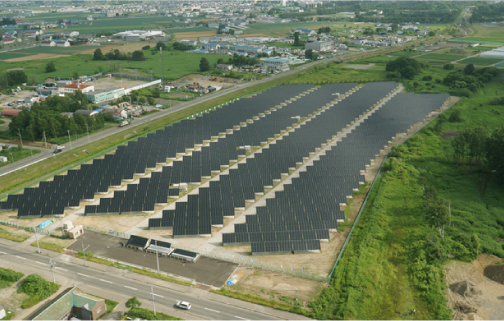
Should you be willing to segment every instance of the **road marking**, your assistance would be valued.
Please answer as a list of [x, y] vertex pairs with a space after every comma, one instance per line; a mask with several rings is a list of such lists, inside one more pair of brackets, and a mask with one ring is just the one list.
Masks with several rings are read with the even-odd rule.
[[99, 280], [103, 282], [112, 284], [112, 282], [107, 280], [99, 279]]
[[220, 311], [215, 310], [207, 308], [203, 308], [209, 311], [216, 312], [216, 313], [220, 313]]
[[0, 174], [0, 177], [11, 173], [23, 168], [24, 168], [37, 163], [46, 159], [50, 157], [46, 157], [44, 158], [31, 163], [25, 165], [17, 168], [15, 169], [2, 174]]
[[233, 316], [236, 318], [244, 320], [249, 320], [238, 316]]
[[48, 264], [36, 261], [35, 262], [42, 265], [48, 265]]
[[0, 254], [7, 254], [7, 253], [0, 251]]
[[132, 287], [126, 286], [123, 287], [128, 288], [136, 291], [137, 289]]
[[16, 255], [17, 258], [21, 259], [26, 260], [26, 258], [22, 257]]
[[77, 273], [77, 275], [80, 275], [86, 277], [91, 277], [87, 275], [86, 274], [78, 273]]
[[158, 294], [152, 293], [153, 296], [158, 296], [156, 297], [164, 298], [164, 296]]
[[62, 268], [58, 267], [54, 268], [60, 270], [64, 271], [68, 271], [69, 270]]

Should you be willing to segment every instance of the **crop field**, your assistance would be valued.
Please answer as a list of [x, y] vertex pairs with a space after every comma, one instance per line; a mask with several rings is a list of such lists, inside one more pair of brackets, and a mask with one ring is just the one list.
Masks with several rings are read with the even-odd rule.
[[463, 56], [457, 55], [441, 54], [430, 53], [416, 57], [419, 58], [428, 60], [443, 61], [450, 62], [448, 61], [458, 60], [463, 58]]
[[[210, 32], [216, 32], [216, 29], [209, 28], [203, 27], [195, 27], [193, 28], [183, 28], [170, 30], [170, 32], [177, 33], [186, 33], [203, 32], [207, 33]], [[181, 36], [183, 35], [178, 35]]]
[[469, 36], [467, 37], [463, 37], [462, 40], [464, 40], [474, 42], [484, 42], [482, 43], [488, 42], [498, 44], [503, 44], [504, 46], [504, 38], [502, 37], [493, 37], [473, 36]]
[[98, 46], [89, 46], [85, 46], [63, 47], [36, 47], [18, 50], [10, 52], [0, 53], [0, 60], [14, 59], [23, 57], [32, 56], [43, 54], [62, 55], [71, 55], [79, 53], [84, 51], [91, 50], [98, 48]]
[[500, 58], [494, 58], [476, 57], [470, 57], [472, 58], [465, 59], [458, 62], [458, 63], [465, 64], [471, 64], [484, 66], [493, 65], [498, 63], [504, 61], [504, 59]]
[[422, 54], [416, 51], [408, 52], [410, 51], [396, 51], [389, 54], [387, 55], [393, 56], [400, 57], [398, 56], [413, 57]]

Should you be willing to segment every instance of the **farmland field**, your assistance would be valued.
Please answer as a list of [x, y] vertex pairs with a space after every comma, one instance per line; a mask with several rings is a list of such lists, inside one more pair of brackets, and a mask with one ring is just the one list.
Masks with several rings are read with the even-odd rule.
[[430, 60], [443, 61], [449, 61], [458, 60], [462, 58], [463, 58], [463, 56], [457, 55], [442, 54], [428, 53], [430, 54], [421, 55], [416, 58], [418, 58]]
[[[89, 75], [97, 73], [101, 71], [118, 73], [120, 68], [124, 69], [123, 73], [137, 74], [140, 76], [148, 76], [151, 69], [155, 78], [161, 78], [160, 61], [160, 57], [157, 51], [153, 56], [150, 50], [144, 51], [146, 61], [111, 60], [105, 61], [92, 61], [92, 54], [79, 54], [63, 57], [40, 60], [32, 60], [20, 62], [6, 62], [2, 65], [2, 69], [23, 68], [25, 72], [28, 76], [33, 75], [37, 75], [37, 82], [43, 82], [47, 77], [51, 77], [71, 78], [75, 70], [79, 75]], [[171, 51], [163, 54], [164, 70], [164, 76], [165, 80], [172, 80], [177, 79], [187, 74], [199, 72], [199, 63], [201, 58], [205, 57], [212, 67], [220, 57], [227, 60], [230, 56], [203, 54], [198, 54], [194, 53], [190, 54], [176, 51]], [[45, 73], [45, 67], [48, 62], [54, 62], [56, 67], [56, 72]], [[49, 47], [43, 47], [46, 49], [53, 49]], [[134, 71], [128, 73], [128, 69]], [[57, 49], [66, 49], [64, 48], [54, 48]]]
[[88, 50], [93, 50], [99, 47], [97, 46], [89, 46], [85, 46], [63, 47], [35, 47], [13, 51], [10, 52], [0, 53], [0, 60], [17, 59], [15, 58], [25, 57], [33, 55], [45, 54], [62, 55], [71, 55], [79, 53]]
[[484, 66], [497, 64], [498, 63], [504, 61], [504, 59], [500, 58], [493, 58], [477, 57], [473, 57], [471, 58], [470, 58], [459, 61], [459, 63], [464, 64], [469, 64], [480, 65]]
[[297, 23], [281, 23], [277, 24], [263, 23], [258, 23], [249, 25], [248, 29], [244, 30], [244, 34], [263, 34], [273, 36], [284, 36], [288, 35], [290, 30], [295, 29], [299, 27], [311, 29], [315, 29], [315, 31], [320, 27], [330, 26], [334, 24], [330, 22], [299, 22]]
[[503, 44], [504, 46], [504, 38], [502, 37], [493, 37], [473, 36], [469, 36], [467, 37], [463, 37], [462, 40], [464, 40], [474, 42], [489, 42], [499, 44]]

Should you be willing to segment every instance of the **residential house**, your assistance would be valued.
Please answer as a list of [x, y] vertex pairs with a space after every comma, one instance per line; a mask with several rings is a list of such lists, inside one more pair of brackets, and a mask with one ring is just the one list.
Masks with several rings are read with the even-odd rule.
[[53, 40], [55, 43], [57, 48], [58, 47], [69, 47], [70, 45], [69, 41], [67, 40], [63, 40], [59, 39], [57, 40]]
[[10, 44], [14, 43], [15, 41], [15, 39], [13, 38], [4, 38], [3, 40], [2, 38], [2, 43], [3, 45]]
[[63, 36], [67, 37], [68, 38], [73, 38], [79, 36], [79, 31], [71, 30], [67, 30], [62, 32]]
[[206, 43], [204, 47], [204, 49], [212, 51], [210, 50], [218, 50], [222, 47], [219, 44], [215, 43]]
[[229, 64], [217, 64], [216, 68], [219, 69], [223, 70], [227, 70], [228, 71], [233, 69], [233, 65]]
[[41, 41], [41, 46], [48, 47], [52, 47], [56, 46], [56, 43], [54, 41], [50, 40], [43, 40], [45, 41]]
[[82, 320], [96, 320], [107, 311], [105, 300], [83, 292], [75, 286], [64, 291], [62, 295], [58, 296], [50, 305], [35, 316], [32, 320], [68, 320], [76, 318]]

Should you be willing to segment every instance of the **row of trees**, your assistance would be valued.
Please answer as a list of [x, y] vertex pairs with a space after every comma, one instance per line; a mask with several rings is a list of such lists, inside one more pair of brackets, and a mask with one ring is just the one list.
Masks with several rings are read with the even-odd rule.
[[462, 164], [479, 165], [485, 167], [494, 174], [500, 184], [504, 184], [504, 128], [496, 130], [490, 133], [483, 127], [479, 127], [466, 130], [453, 139], [451, 143], [454, 150], [453, 158], [456, 163]]
[[[466, 96], [470, 97], [473, 93], [477, 92], [484, 84], [489, 82], [495, 77], [499, 75], [499, 70], [494, 67], [488, 67], [476, 69], [472, 64], [468, 64], [463, 70], [458, 70], [450, 73], [443, 79], [443, 83], [451, 88], [450, 94], [461, 96]], [[449, 65], [445, 65], [445, 69], [450, 69]]]
[[99, 48], [94, 51], [93, 58], [93, 60], [97, 61], [104, 60], [126, 60], [139, 61], [143, 61], [146, 59], [144, 54], [141, 50], [137, 50], [132, 53], [124, 53], [117, 49], [113, 51], [107, 52], [105, 55]]
[[80, 90], [74, 94], [66, 95], [65, 97], [55, 96], [49, 96], [46, 100], [39, 103], [34, 103], [30, 110], [24, 109], [16, 116], [14, 116], [9, 124], [9, 130], [12, 135], [18, 135], [18, 129], [22, 135], [34, 140], [42, 139], [45, 131], [46, 138], [55, 138], [67, 135], [69, 129], [73, 133], [84, 133], [103, 128], [105, 120], [103, 114], [100, 113], [93, 117], [85, 117], [79, 114], [75, 117], [68, 117], [61, 114], [63, 112], [73, 112], [79, 109], [86, 109], [90, 108], [89, 104]]
[[28, 79], [27, 75], [21, 70], [14, 70], [6, 72], [2, 75], [0, 75], [0, 91], [4, 90], [6, 88], [20, 85], [24, 83], [27, 83]]
[[2, 20], [0, 20], [0, 26], [9, 25], [16, 25], [16, 22], [14, 18], [13, 18], [5, 17], [7, 18], [2, 18]]

